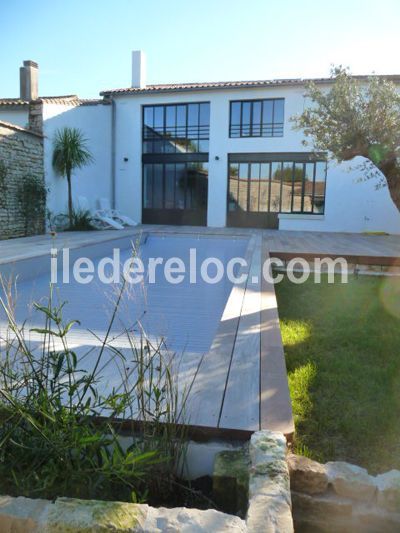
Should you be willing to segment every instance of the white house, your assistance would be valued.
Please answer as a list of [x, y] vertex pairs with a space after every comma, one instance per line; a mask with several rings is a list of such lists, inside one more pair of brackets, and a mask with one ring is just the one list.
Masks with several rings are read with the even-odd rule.
[[[42, 103], [46, 179], [50, 190], [48, 208], [55, 213], [66, 211], [66, 181], [54, 174], [51, 163], [54, 130], [64, 126], [78, 127], [83, 131], [94, 157], [94, 163], [77, 172], [73, 179], [73, 196], [85, 195], [95, 209], [99, 198], [108, 197], [117, 209], [144, 223], [193, 224], [218, 227], [229, 226], [263, 227], [296, 230], [358, 232], [381, 231], [400, 234], [400, 214], [390, 198], [387, 188], [375, 189], [379, 180], [360, 181], [361, 171], [357, 169], [357, 161], [339, 165], [326, 161], [326, 154], [316, 154], [302, 144], [303, 134], [292, 128], [291, 116], [301, 112], [307, 104], [304, 97], [306, 80], [292, 79], [261, 81], [153, 85], [145, 85], [145, 58], [142, 52], [132, 52], [132, 87], [102, 91], [100, 100], [82, 100], [76, 96], [42, 97], [37, 100], [37, 64], [25, 61], [21, 71], [21, 99], [0, 99], [0, 119], [23, 126], [28, 122], [29, 101], [36, 100]], [[317, 84], [329, 89], [330, 79], [316, 79]], [[400, 82], [400, 77], [391, 76], [394, 82]]]

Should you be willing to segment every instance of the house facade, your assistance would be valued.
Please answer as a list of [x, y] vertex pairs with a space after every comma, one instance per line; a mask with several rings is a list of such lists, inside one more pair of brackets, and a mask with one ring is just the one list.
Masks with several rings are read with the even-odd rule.
[[[132, 87], [103, 91], [99, 100], [82, 100], [75, 96], [38, 98], [42, 105], [45, 175], [50, 190], [48, 207], [55, 213], [66, 211], [66, 181], [54, 174], [51, 164], [52, 142], [56, 129], [65, 126], [78, 127], [83, 131], [94, 157], [94, 163], [78, 171], [73, 180], [73, 197], [86, 196], [94, 210], [100, 197], [107, 197], [118, 210], [143, 223], [272, 228], [276, 229], [351, 232], [384, 231], [390, 233], [400, 233], [400, 214], [391, 200], [387, 188], [377, 188], [380, 178], [364, 180], [358, 165], [362, 160], [340, 165], [327, 160], [327, 153], [313, 153], [310, 147], [305, 146], [303, 132], [293, 129], [292, 116], [300, 114], [306, 105], [304, 79], [244, 82], [146, 85], [144, 57], [140, 51], [132, 54]], [[13, 102], [0, 99], [0, 120], [12, 121], [12, 112], [19, 126], [24, 126], [23, 106], [29, 107], [29, 96]], [[329, 89], [330, 79], [314, 80], [323, 88]]]

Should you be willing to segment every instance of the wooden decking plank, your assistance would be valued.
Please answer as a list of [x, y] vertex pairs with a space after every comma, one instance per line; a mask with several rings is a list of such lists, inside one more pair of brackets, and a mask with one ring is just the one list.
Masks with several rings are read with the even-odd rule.
[[[190, 414], [190, 425], [217, 427], [225, 392], [228, 371], [231, 361], [245, 293], [246, 281], [241, 283], [233, 286], [216, 334], [210, 349], [204, 357], [195, 379], [188, 402], [188, 407]], [[249, 266], [255, 245], [255, 239], [251, 238], [249, 244], [245, 258]], [[247, 267], [240, 271], [247, 272]]]
[[[260, 368], [260, 317], [261, 295], [261, 238], [257, 236], [257, 243], [254, 251], [249, 273], [244, 300], [235, 343], [220, 420], [218, 426], [222, 428], [232, 428], [257, 431], [260, 425], [259, 412]], [[258, 280], [253, 283], [253, 277]]]
[[[260, 364], [260, 429], [268, 429], [282, 432], [286, 435], [292, 435], [294, 431], [294, 424], [291, 403], [288, 386], [287, 375], [279, 323], [279, 319], [274, 285], [267, 280], [263, 278], [262, 282], [261, 303], [261, 341]], [[267, 242], [264, 237], [264, 262], [268, 257]]]

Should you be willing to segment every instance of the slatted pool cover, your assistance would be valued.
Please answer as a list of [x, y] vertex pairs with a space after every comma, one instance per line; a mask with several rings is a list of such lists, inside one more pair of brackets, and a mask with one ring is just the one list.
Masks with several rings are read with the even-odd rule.
[[[220, 282], [213, 284], [206, 283], [200, 276], [200, 266], [205, 259], [212, 257], [220, 260], [226, 269], [227, 262], [234, 257], [243, 257], [249, 240], [242, 238], [203, 237], [187, 236], [158, 236], [150, 235], [142, 241], [138, 254], [146, 267], [149, 258], [162, 258], [164, 265], [167, 258], [176, 257], [182, 259], [186, 269], [184, 280], [178, 284], [168, 283], [163, 273], [163, 265], [157, 267], [155, 283], [149, 283], [147, 279], [143, 284], [131, 285], [126, 287], [112, 331], [114, 337], [123, 331], [124, 327], [130, 328], [139, 322], [151, 338], [164, 338], [169, 349], [175, 351], [187, 351], [193, 353], [204, 353], [208, 351], [217, 328], [231, 289], [232, 284], [225, 275]], [[67, 302], [63, 312], [64, 320], [79, 320], [82, 325], [75, 325], [70, 335], [77, 341], [87, 345], [96, 340], [87, 330], [95, 332], [100, 338], [104, 337], [110, 319], [120, 286], [115, 284], [103, 285], [97, 278], [88, 284], [78, 284], [70, 273], [70, 284], [63, 284], [60, 272], [59, 278], [54, 290], [56, 300]], [[34, 311], [32, 305], [33, 301], [46, 303], [49, 292], [49, 274], [44, 274], [35, 278], [19, 282], [16, 313], [18, 321], [29, 320], [29, 327], [43, 326], [43, 316]], [[190, 283], [189, 262], [190, 249], [195, 249], [197, 264], [196, 273], [197, 283]], [[97, 272], [97, 265], [102, 257], [112, 257], [112, 243], [104, 243], [104, 252], [92, 258]], [[121, 251], [121, 264], [132, 255], [132, 248], [128, 243], [126, 248]], [[82, 248], [82, 256], [90, 257], [90, 248]], [[211, 265], [208, 270], [209, 275], [213, 276], [217, 270]], [[42, 260], [51, 262], [49, 257]]]

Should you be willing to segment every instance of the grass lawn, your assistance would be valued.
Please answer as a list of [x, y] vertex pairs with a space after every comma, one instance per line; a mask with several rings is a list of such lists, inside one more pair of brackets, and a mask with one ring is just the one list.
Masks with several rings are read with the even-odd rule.
[[395, 468], [400, 470], [400, 278], [360, 276], [349, 278], [349, 284], [328, 284], [326, 278], [319, 284], [315, 284], [312, 279], [301, 285], [292, 284], [286, 277], [282, 283], [275, 285], [296, 427], [295, 451], [323, 462], [330, 460], [345, 460], [368, 468], [372, 474]]

